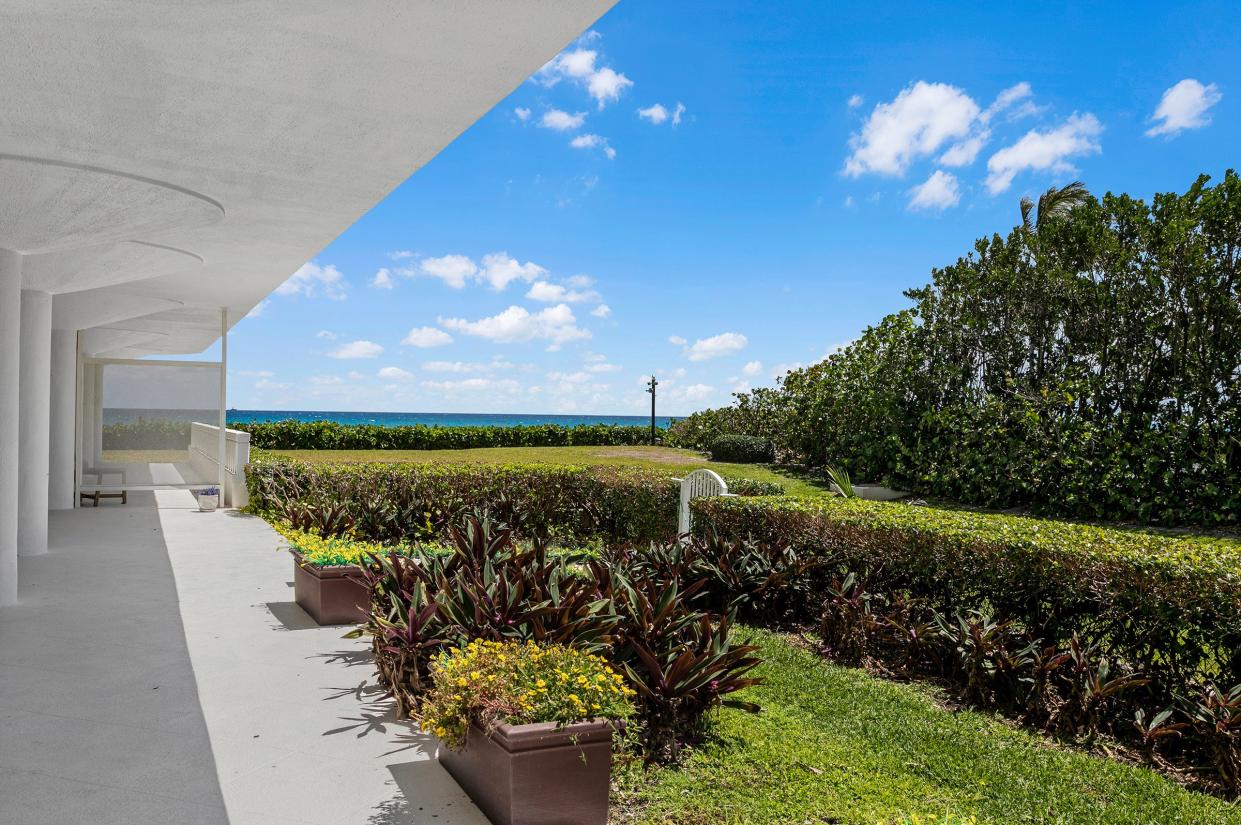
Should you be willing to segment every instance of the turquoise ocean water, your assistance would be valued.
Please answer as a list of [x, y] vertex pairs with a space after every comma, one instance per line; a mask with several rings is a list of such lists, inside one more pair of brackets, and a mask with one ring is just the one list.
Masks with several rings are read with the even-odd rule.
[[[570, 426], [589, 424], [609, 424], [639, 426], [649, 426], [649, 416], [563, 415], [510, 414], [500, 413], [398, 413], [374, 412], [294, 411], [228, 410], [227, 417], [229, 422], [246, 423], [279, 421], [292, 419], [299, 421], [332, 421], [343, 424], [374, 424], [384, 426], [421, 425], [450, 427], [471, 426], [485, 426], [500, 427], [551, 424]], [[674, 419], [670, 417], [656, 416], [656, 426], [668, 427]]]

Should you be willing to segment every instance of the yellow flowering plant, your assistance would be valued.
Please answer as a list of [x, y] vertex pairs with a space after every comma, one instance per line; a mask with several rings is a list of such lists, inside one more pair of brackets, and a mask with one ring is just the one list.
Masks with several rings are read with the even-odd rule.
[[490, 731], [499, 725], [554, 722], [564, 724], [599, 719], [623, 719], [633, 715], [632, 690], [625, 681], [604, 659], [566, 646], [474, 640], [464, 647], [441, 652], [431, 663], [432, 688], [425, 694], [418, 717], [424, 732], [433, 733], [454, 749], [463, 747], [470, 723]]
[[366, 564], [370, 555], [385, 556], [393, 552], [409, 556], [418, 551], [426, 553], [447, 552], [441, 545], [424, 545], [400, 544], [394, 545], [360, 540], [346, 536], [324, 538], [316, 534], [293, 529], [287, 522], [278, 522], [273, 526], [286, 540], [290, 548], [301, 554], [304, 564], [319, 566], [360, 566]]

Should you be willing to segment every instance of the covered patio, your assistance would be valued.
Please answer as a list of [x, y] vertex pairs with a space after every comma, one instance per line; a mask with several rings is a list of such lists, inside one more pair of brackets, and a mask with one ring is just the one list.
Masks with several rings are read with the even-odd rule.
[[434, 740], [395, 718], [374, 682], [365, 642], [341, 639], [342, 627], [318, 627], [292, 600], [290, 563], [279, 536], [262, 520], [233, 511], [199, 512], [187, 491], [131, 492], [127, 506], [116, 502], [51, 514], [48, 554], [21, 558], [21, 605], [0, 610], [0, 808], [6, 821], [33, 825], [165, 823], [255, 825], [428, 822], [481, 825], [486, 821], [433, 757]]

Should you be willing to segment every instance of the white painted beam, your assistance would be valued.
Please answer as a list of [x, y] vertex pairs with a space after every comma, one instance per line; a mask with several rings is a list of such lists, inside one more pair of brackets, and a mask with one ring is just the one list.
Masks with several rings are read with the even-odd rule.
[[76, 372], [77, 335], [75, 331], [54, 329], [52, 333], [51, 368], [51, 398], [48, 505], [52, 509], [70, 509], [74, 508], [75, 452], [76, 425], [75, 417], [77, 377]]
[[47, 552], [48, 527], [50, 398], [51, 368], [52, 294], [43, 291], [22, 290], [20, 311], [19, 430], [18, 551], [20, 555], [39, 555]]

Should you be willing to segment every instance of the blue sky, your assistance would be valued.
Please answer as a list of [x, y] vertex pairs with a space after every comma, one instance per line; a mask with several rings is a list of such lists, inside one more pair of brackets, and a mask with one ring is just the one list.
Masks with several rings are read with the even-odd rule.
[[649, 400], [640, 383], [652, 371], [661, 378], [661, 413], [678, 414], [725, 403], [733, 390], [769, 384], [790, 365], [812, 363], [884, 315], [907, 306], [901, 290], [928, 282], [930, 270], [967, 252], [977, 237], [1013, 227], [1021, 197], [1080, 177], [1094, 193], [1182, 191], [1203, 171], [1217, 178], [1237, 161], [1241, 127], [1241, 16], [1226, 3], [962, 4], [710, 4], [624, 1], [323, 251], [233, 330], [229, 406], [266, 409], [641, 414]]

